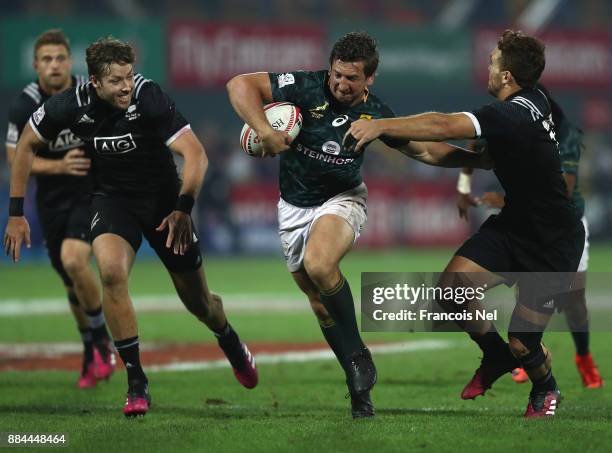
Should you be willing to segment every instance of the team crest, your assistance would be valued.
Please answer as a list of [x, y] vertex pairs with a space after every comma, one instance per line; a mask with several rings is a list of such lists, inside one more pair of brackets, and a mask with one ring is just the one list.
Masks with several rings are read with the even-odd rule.
[[325, 110], [326, 110], [330, 103], [326, 101], [323, 105], [315, 107], [309, 110], [310, 113], [313, 118], [317, 119], [321, 119], [324, 115]]

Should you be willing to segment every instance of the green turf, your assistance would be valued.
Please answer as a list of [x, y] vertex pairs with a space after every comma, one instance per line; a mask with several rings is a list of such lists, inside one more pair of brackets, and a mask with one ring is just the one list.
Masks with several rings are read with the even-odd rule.
[[[547, 344], [554, 353], [555, 374], [566, 397], [554, 420], [522, 420], [529, 387], [515, 384], [506, 376], [486, 397], [464, 403], [457, 396], [478, 363], [478, 349], [462, 334], [365, 333], [367, 342], [433, 339], [452, 340], [456, 347], [449, 349], [375, 356], [380, 376], [374, 395], [378, 416], [373, 420], [351, 421], [339, 366], [330, 361], [260, 366], [261, 385], [249, 392], [235, 383], [228, 369], [202, 371], [154, 373], [150, 375], [154, 404], [150, 414], [143, 420], [124, 420], [120, 412], [126, 379], [121, 372], [108, 383], [86, 392], [74, 390], [75, 372], [0, 372], [0, 432], [68, 432], [74, 451], [336, 451], [596, 451], [610, 451], [611, 438], [612, 398], [607, 388], [588, 391], [581, 388], [573, 361], [573, 346], [568, 333], [546, 334]], [[206, 266], [211, 287], [223, 294], [274, 294], [300, 297], [280, 259], [210, 259]], [[320, 342], [322, 338], [316, 322], [308, 311], [284, 312], [238, 312], [228, 313], [243, 337], [248, 341]], [[407, 250], [389, 253], [354, 253], [345, 260], [342, 267], [355, 288], [361, 271], [439, 271], [447, 262], [453, 250]], [[76, 341], [75, 329], [69, 314], [0, 317], [0, 343], [17, 342]], [[20, 266], [0, 265], [0, 300], [62, 297], [61, 284], [48, 265], [43, 263]], [[212, 336], [186, 312], [139, 313], [140, 333], [143, 341], [210, 342]], [[137, 261], [132, 278], [133, 295], [172, 294], [172, 289], [163, 269], [158, 262]], [[612, 333], [596, 332], [592, 334], [592, 348], [604, 377], [612, 376]], [[592, 247], [591, 271], [612, 271], [612, 246]]]
[[[144, 420], [124, 420], [120, 412], [124, 381], [121, 375], [92, 391], [80, 392], [72, 388], [75, 373], [3, 373], [0, 383], [0, 425], [3, 431], [68, 432], [72, 446], [81, 451], [135, 451], [187, 451], [414, 451], [608, 451], [612, 436], [610, 429], [612, 400], [607, 389], [590, 391], [581, 389], [572, 361], [569, 335], [552, 335], [547, 343], [555, 351], [556, 376], [566, 395], [555, 420], [523, 420], [521, 416], [526, 404], [527, 386], [514, 384], [508, 377], [503, 378], [488, 395], [475, 401], [461, 401], [457, 396], [477, 363], [477, 353], [473, 345], [460, 335], [448, 334], [442, 338], [456, 339], [457, 347], [451, 350], [377, 356], [380, 379], [373, 396], [379, 412], [375, 420], [350, 420], [340, 372], [333, 362], [260, 366], [262, 384], [252, 392], [242, 389], [234, 382], [228, 369], [196, 372], [150, 374], [154, 405]], [[595, 340], [603, 371], [612, 369], [610, 338]]]

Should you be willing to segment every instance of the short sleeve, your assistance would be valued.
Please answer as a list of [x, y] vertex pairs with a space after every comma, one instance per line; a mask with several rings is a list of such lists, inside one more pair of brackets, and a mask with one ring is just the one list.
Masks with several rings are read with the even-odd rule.
[[150, 125], [151, 129], [159, 133], [166, 146], [168, 146], [185, 131], [190, 129], [190, 125], [180, 112], [178, 111], [174, 102], [161, 88], [156, 82], [148, 81], [142, 88], [138, 98], [139, 107], [139, 111]]
[[474, 125], [477, 138], [481, 137], [486, 139], [495, 138], [502, 138], [512, 136], [516, 133], [516, 127], [519, 126], [522, 116], [521, 112], [517, 111], [517, 107], [509, 102], [498, 101], [484, 106], [471, 112], [463, 112], [471, 118]]
[[302, 71], [294, 71], [296, 72], [276, 73], [269, 73], [270, 80], [274, 102], [289, 102], [298, 105], [300, 105], [306, 100], [302, 98], [308, 93], [310, 88], [317, 87], [325, 83], [316, 72]]
[[43, 142], [47, 143], [53, 140], [62, 130], [70, 127], [73, 115], [77, 108], [76, 102], [73, 107], [71, 100], [73, 100], [73, 90], [67, 90], [50, 98], [35, 111], [30, 116], [29, 123], [34, 132]]

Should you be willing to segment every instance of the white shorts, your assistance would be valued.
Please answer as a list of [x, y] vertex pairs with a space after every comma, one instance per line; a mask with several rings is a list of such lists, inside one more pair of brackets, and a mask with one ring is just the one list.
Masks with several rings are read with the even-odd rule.
[[366, 185], [363, 183], [352, 189], [334, 196], [321, 205], [305, 208], [297, 207], [288, 203], [281, 198], [278, 203], [279, 234], [288, 270], [294, 273], [303, 267], [304, 253], [310, 230], [315, 221], [320, 217], [327, 214], [333, 214], [345, 219], [354, 232], [354, 242], [358, 239], [362, 228], [367, 220], [367, 198], [368, 194]]
[[589, 236], [588, 223], [584, 215], [581, 220], [584, 226], [585, 234], [585, 241], [583, 251], [578, 268], [577, 272], [583, 272], [587, 271], [588, 266], [589, 254], [588, 252], [589, 248], [589, 243], [588, 238]]

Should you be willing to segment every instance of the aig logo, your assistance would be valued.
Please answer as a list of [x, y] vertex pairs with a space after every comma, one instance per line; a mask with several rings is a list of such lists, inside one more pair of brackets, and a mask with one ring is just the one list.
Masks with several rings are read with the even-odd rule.
[[136, 145], [131, 133], [129, 133], [121, 136], [109, 137], [96, 137], [94, 140], [94, 146], [97, 152], [101, 154], [119, 154], [126, 153], [135, 149], [136, 149]]
[[82, 140], [73, 134], [70, 129], [64, 129], [57, 135], [56, 139], [52, 141], [49, 145], [49, 150], [56, 152], [62, 152], [74, 148], [81, 146], [84, 144]]

